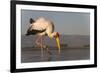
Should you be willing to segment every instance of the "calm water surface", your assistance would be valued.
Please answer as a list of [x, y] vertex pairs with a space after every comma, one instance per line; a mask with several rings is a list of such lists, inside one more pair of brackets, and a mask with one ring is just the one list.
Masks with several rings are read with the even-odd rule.
[[50, 49], [50, 53], [49, 54], [46, 50], [46, 48], [43, 53], [43, 58], [41, 55], [41, 51], [38, 47], [37, 49], [39, 50], [35, 50], [31, 48], [26, 48], [28, 49], [24, 48], [22, 49], [21, 58], [21, 62], [24, 63], [31, 62], [35, 62], [50, 61], [62, 61], [77, 60], [85, 60], [90, 59], [90, 52], [89, 48], [69, 48], [63, 49], [62, 48], [61, 53], [59, 56], [57, 49], [57, 48], [53, 50], [53, 49], [54, 48]]

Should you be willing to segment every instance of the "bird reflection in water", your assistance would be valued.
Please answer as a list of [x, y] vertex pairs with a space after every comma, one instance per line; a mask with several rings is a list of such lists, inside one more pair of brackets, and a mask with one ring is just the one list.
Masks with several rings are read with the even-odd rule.
[[52, 47], [47, 46], [43, 48], [45, 50], [42, 50], [41, 62], [42, 61], [53, 61], [58, 59], [59, 61], [60, 59], [60, 55], [62, 54], [56, 54], [57, 51], [53, 50], [53, 51], [49, 49]]

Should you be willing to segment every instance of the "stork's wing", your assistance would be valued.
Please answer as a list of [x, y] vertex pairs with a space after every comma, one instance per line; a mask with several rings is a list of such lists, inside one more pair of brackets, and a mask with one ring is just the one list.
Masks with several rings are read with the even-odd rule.
[[47, 30], [45, 29], [41, 29], [43, 30], [38, 29], [34, 29], [31, 27], [33, 26], [29, 27], [28, 31], [27, 29], [27, 34], [25, 35], [34, 35], [38, 33], [41, 33]]

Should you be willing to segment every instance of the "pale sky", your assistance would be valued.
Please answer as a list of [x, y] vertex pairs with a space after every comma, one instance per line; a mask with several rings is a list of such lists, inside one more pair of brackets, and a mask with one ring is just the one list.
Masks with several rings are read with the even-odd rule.
[[88, 13], [84, 13], [80, 12], [82, 13], [76, 12], [59, 12], [47, 11], [43, 11], [29, 10], [21, 10], [21, 32], [22, 34], [26, 34], [26, 32], [30, 24], [29, 23], [30, 18], [33, 18], [35, 21], [38, 17], [42, 17], [41, 16], [51, 20], [54, 22], [55, 27], [55, 31], [59, 32], [60, 34], [73, 35], [89, 35], [90, 33], [90, 14]]

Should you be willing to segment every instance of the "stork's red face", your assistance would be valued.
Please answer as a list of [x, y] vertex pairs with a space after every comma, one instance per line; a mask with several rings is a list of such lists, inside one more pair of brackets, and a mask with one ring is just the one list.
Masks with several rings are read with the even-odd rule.
[[58, 32], [55, 32], [54, 37], [55, 38], [60, 36]]
[[54, 38], [56, 39], [57, 46], [59, 50], [58, 50], [60, 54], [60, 47], [61, 49], [60, 44], [60, 40], [59, 36], [60, 36], [58, 32], [55, 32]]

